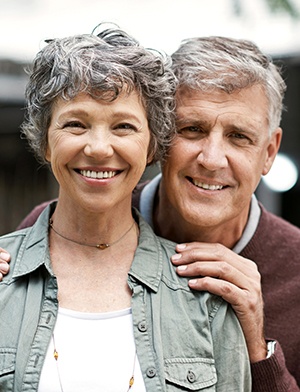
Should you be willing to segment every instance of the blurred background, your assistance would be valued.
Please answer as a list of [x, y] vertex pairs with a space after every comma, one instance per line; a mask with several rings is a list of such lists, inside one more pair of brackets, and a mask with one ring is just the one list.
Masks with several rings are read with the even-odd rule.
[[[182, 39], [195, 36], [222, 35], [253, 40], [281, 66], [288, 86], [285, 101], [286, 110], [283, 115], [282, 125], [284, 133], [280, 154], [269, 175], [264, 178], [257, 191], [257, 195], [267, 208], [300, 227], [300, 182], [298, 178], [300, 165], [300, 0], [91, 0], [0, 0], [0, 234], [14, 230], [23, 217], [38, 203], [56, 197], [57, 193], [57, 186], [49, 170], [38, 165], [28, 148], [25, 141], [20, 138], [20, 127], [24, 112], [24, 90], [27, 79], [24, 69], [32, 60], [38, 50], [42, 48], [46, 39], [81, 33], [90, 33], [96, 25], [102, 22], [114, 22], [134, 36], [145, 46], [155, 48], [170, 54], [177, 48]], [[151, 176], [159, 169], [153, 167], [145, 173], [144, 178]]]

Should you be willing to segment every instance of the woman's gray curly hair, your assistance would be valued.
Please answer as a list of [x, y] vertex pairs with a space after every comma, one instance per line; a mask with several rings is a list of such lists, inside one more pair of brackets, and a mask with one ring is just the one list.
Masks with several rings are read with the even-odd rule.
[[47, 132], [51, 119], [52, 107], [58, 98], [70, 100], [83, 91], [95, 98], [111, 101], [117, 98], [120, 93], [124, 91], [128, 93], [135, 91], [139, 94], [147, 115], [151, 138], [148, 154], [154, 154], [153, 161], [163, 160], [175, 133], [174, 116], [176, 80], [172, 71], [170, 58], [155, 51], [146, 49], [121, 29], [104, 29], [100, 34], [80, 35], [59, 39], [49, 40], [47, 45], [38, 53], [29, 72], [29, 80], [26, 90], [27, 107], [25, 120], [22, 125], [22, 133], [27, 139], [31, 148], [41, 163], [47, 163], [45, 157], [47, 146]]
[[257, 84], [263, 87], [269, 103], [269, 111], [268, 115], [269, 125], [269, 133], [271, 134], [280, 124], [283, 107], [283, 99], [286, 85], [278, 69], [269, 57], [262, 53], [256, 45], [250, 41], [214, 36], [209, 37], [203, 37], [184, 40], [178, 50], [174, 52], [172, 56], [173, 64], [173, 69], [177, 78], [180, 86], [185, 86], [192, 89], [196, 89], [205, 92], [210, 92], [216, 89], [229, 93]]

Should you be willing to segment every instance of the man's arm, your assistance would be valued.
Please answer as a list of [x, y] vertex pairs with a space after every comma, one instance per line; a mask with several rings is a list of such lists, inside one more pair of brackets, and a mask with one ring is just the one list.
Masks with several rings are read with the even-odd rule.
[[299, 392], [300, 388], [298, 387], [295, 379], [289, 372], [286, 366], [283, 352], [279, 343], [277, 341], [275, 347], [275, 352], [268, 358], [262, 361], [257, 362], [251, 364], [252, 382], [252, 392]]

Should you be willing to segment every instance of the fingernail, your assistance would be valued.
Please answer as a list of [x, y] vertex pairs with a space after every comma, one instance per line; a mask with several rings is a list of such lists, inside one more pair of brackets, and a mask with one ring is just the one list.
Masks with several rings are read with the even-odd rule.
[[0, 258], [5, 261], [9, 261], [9, 254], [8, 254], [4, 252], [0, 252]]
[[195, 285], [197, 283], [197, 279], [192, 279], [190, 280], [189, 281], [190, 286], [191, 285]]
[[187, 266], [185, 265], [181, 265], [176, 268], [180, 271], [185, 271], [187, 268]]
[[171, 259], [174, 260], [178, 260], [183, 256], [180, 254], [175, 254], [171, 256]]
[[186, 244], [177, 244], [176, 247], [178, 250], [184, 250], [186, 248]]

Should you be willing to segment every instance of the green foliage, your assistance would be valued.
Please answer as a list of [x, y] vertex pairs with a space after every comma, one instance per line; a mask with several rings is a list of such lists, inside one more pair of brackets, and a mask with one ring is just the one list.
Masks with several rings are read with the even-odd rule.
[[[268, 7], [272, 13], [281, 13], [279, 12], [285, 13], [289, 15], [294, 19], [299, 19], [300, 15], [298, 10], [294, 4], [293, 0], [262, 0], [260, 1], [264, 1], [267, 3]], [[243, 0], [232, 0], [232, 3], [234, 12], [237, 16], [241, 16], [243, 13]]]
[[266, 0], [268, 4], [271, 11], [274, 12], [282, 11], [287, 13], [294, 18], [299, 18], [299, 13], [298, 11], [292, 2], [288, 0]]

